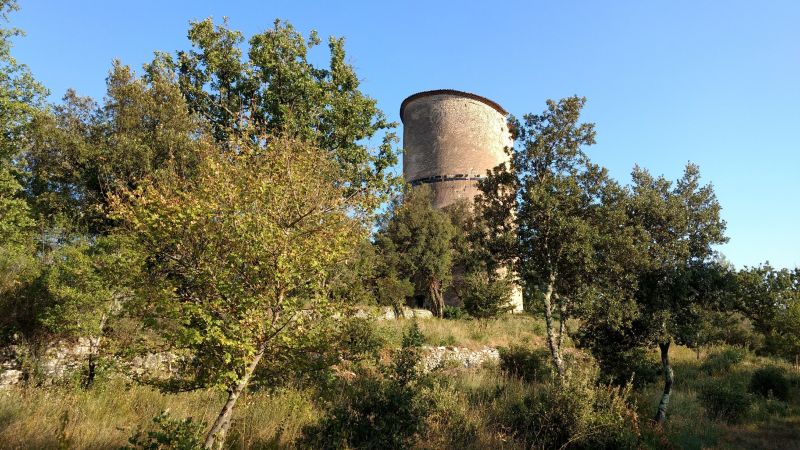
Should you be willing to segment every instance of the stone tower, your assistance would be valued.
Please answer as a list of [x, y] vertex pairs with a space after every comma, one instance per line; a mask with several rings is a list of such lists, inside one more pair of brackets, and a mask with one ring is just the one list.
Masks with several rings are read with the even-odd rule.
[[[400, 106], [400, 117], [403, 124], [403, 173], [406, 181], [413, 186], [429, 184], [433, 192], [433, 206], [440, 209], [462, 199], [470, 201], [478, 194], [477, 181], [486, 176], [487, 171], [508, 160], [505, 148], [513, 145], [506, 118], [507, 112], [498, 104], [486, 98], [474, 94], [453, 90], [435, 90], [416, 93], [405, 99]], [[520, 289], [515, 289], [511, 299], [516, 311], [522, 311], [522, 298]]]

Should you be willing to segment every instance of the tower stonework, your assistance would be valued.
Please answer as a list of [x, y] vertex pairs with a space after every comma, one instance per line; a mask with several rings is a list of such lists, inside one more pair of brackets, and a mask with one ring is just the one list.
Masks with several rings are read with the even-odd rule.
[[507, 112], [495, 102], [473, 94], [452, 90], [437, 90], [417, 93], [405, 99], [401, 105], [400, 116], [404, 125], [403, 138], [403, 171], [406, 181], [412, 185], [429, 184], [434, 194], [433, 205], [440, 209], [461, 199], [471, 200], [478, 194], [477, 180], [486, 176], [487, 171], [508, 160], [505, 149], [513, 144], [506, 120]]
[[[400, 116], [403, 123], [403, 172], [405, 180], [413, 186], [428, 184], [433, 192], [433, 207], [442, 208], [463, 199], [471, 202], [479, 192], [477, 183], [490, 170], [509, 159], [505, 149], [514, 145], [506, 119], [508, 113], [498, 104], [486, 98], [470, 93], [453, 90], [435, 90], [416, 93], [405, 99], [400, 106]], [[511, 301], [516, 312], [522, 311], [522, 297], [520, 288], [515, 287]]]

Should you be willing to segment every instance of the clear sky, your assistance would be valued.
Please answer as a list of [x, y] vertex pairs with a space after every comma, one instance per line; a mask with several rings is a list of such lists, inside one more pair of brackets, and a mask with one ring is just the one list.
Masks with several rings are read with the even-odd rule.
[[[713, 183], [722, 206], [731, 242], [718, 248], [736, 266], [755, 265], [766, 260], [779, 267], [800, 266], [800, 13], [799, 1], [631, 1], [627, 2], [437, 1], [226, 1], [20, 1], [21, 11], [12, 16], [12, 23], [29, 34], [16, 42], [15, 54], [58, 99], [70, 86], [82, 94], [102, 98], [107, 71], [114, 57], [137, 68], [150, 59], [154, 50], [172, 51], [188, 48], [186, 33], [189, 20], [229, 17], [231, 26], [249, 35], [270, 27], [275, 18], [287, 19], [305, 34], [315, 28], [322, 35], [344, 36], [349, 57], [363, 81], [362, 89], [377, 100], [389, 117], [397, 121], [400, 102], [408, 95], [423, 90], [450, 88], [473, 92], [494, 100], [516, 115], [543, 110], [545, 100], [576, 94], [588, 97], [584, 118], [597, 124], [597, 144], [587, 150], [593, 160], [608, 167], [614, 177], [626, 183], [634, 163], [674, 179], [688, 160], [699, 164], [705, 180]], [[315, 57], [324, 62], [325, 49], [321, 47]]]

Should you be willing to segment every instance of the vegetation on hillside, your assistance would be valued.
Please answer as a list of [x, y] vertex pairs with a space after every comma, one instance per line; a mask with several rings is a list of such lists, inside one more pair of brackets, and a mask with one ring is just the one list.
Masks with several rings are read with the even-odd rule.
[[[20, 382], [0, 391], [0, 448], [608, 448], [793, 448], [800, 442], [800, 270], [764, 265], [737, 270], [713, 249], [728, 239], [712, 184], [702, 184], [699, 168], [690, 163], [674, 182], [636, 166], [629, 184], [615, 180], [587, 154], [595, 138], [595, 124], [580, 122], [586, 98], [549, 99], [543, 112], [510, 119], [515, 139], [510, 162], [493, 169], [482, 179], [476, 203], [434, 209], [429, 188], [404, 186], [391, 169], [398, 162], [394, 127], [360, 86], [340, 38], [328, 39], [329, 64], [321, 68], [310, 60], [321, 39], [315, 33], [305, 36], [281, 20], [248, 40], [239, 32], [208, 19], [189, 25], [190, 49], [158, 54], [138, 72], [116, 60], [107, 75], [107, 93], [101, 103], [68, 90], [60, 102], [47, 103], [46, 91], [10, 53], [14, 28], [0, 30], [0, 355], [9, 355], [0, 377]], [[409, 307], [427, 307], [435, 318], [378, 320], [368, 312], [389, 306], [398, 317]], [[63, 372], [52, 369], [53, 354], [86, 345], [80, 361]], [[478, 363], [443, 357], [432, 363], [432, 351], [488, 355]], [[513, 288], [524, 291], [525, 313], [506, 315]], [[142, 368], [147, 357], [167, 361], [158, 371]], [[0, 0], [3, 20], [17, 7], [13, 1]]]

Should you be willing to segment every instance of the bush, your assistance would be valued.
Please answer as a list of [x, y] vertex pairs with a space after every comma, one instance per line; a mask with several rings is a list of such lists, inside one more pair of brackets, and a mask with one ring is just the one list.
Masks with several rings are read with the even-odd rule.
[[536, 448], [619, 449], [638, 448], [639, 435], [637, 414], [629, 401], [631, 386], [620, 388], [595, 385], [595, 376], [587, 376], [583, 374], [572, 374], [562, 384], [554, 380], [525, 395], [516, 402], [511, 404], [506, 414], [507, 426], [513, 433], [515, 438], [524, 442], [526, 448]]
[[415, 321], [403, 337], [403, 348], [395, 354], [393, 364], [381, 367], [378, 372], [362, 369], [352, 381], [342, 381], [335, 391], [335, 395], [327, 407], [327, 414], [318, 424], [304, 428], [301, 444], [313, 448], [325, 449], [344, 448], [389, 449], [409, 448], [415, 436], [424, 430], [426, 419], [432, 409], [429, 398], [422, 394], [431, 381], [419, 371], [420, 358], [418, 348], [424, 339]]
[[374, 319], [352, 317], [348, 319], [344, 324], [341, 341], [344, 352], [344, 356], [352, 360], [356, 360], [365, 357], [376, 357], [385, 344], [385, 339], [378, 332]]
[[157, 429], [146, 432], [140, 429], [129, 439], [130, 446], [126, 448], [131, 449], [154, 450], [166, 449], [185, 450], [194, 450], [202, 448], [204, 440], [202, 434], [206, 424], [194, 422], [192, 418], [182, 419], [174, 419], [170, 417], [167, 411], [163, 411], [152, 419]]
[[552, 370], [549, 359], [550, 355], [548, 351], [544, 349], [531, 349], [516, 345], [509, 348], [499, 347], [500, 367], [504, 372], [510, 376], [516, 377], [529, 382], [541, 381], [548, 378]]
[[657, 380], [661, 373], [661, 365], [657, 362], [653, 361], [649, 358], [648, 353], [644, 348], [636, 347], [625, 351], [615, 352], [603, 352], [603, 357], [599, 361], [601, 376], [601, 381], [618, 385], [623, 385], [629, 382], [633, 383], [634, 387], [640, 387]]
[[711, 382], [703, 386], [698, 396], [701, 403], [705, 409], [708, 416], [713, 419], [725, 421], [729, 423], [734, 423], [738, 422], [748, 414], [752, 403], [752, 398], [742, 387], [729, 382], [720, 383], [718, 382]]
[[463, 308], [455, 306], [446, 306], [444, 312], [444, 318], [451, 320], [462, 320], [469, 319], [470, 316]]
[[767, 398], [772, 397], [785, 402], [788, 398], [789, 390], [789, 382], [784, 373], [783, 369], [773, 366], [768, 366], [757, 369], [753, 374], [750, 380], [748, 390], [752, 393], [758, 394]]
[[707, 357], [706, 361], [702, 364], [701, 369], [709, 375], [718, 375], [728, 373], [734, 366], [743, 361], [747, 354], [746, 350], [739, 348], [727, 348], [725, 350], [713, 353]]

